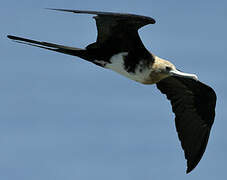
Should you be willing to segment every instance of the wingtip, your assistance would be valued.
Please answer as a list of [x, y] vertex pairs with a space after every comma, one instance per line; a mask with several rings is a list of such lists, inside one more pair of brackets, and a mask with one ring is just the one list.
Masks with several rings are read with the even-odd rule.
[[187, 168], [186, 173], [187, 174], [188, 174], [192, 171]]
[[60, 11], [71, 12], [72, 10], [65, 9], [55, 8], [44, 8], [47, 10]]
[[119, 15], [130, 15], [134, 17], [137, 17], [135, 16], [142, 18], [142, 17], [148, 21], [150, 25], [151, 24], [155, 24], [156, 22], [154, 18], [149, 17], [140, 15], [132, 14], [117, 13], [113, 12], [104, 12], [98, 11], [82, 10], [77, 10], [69, 9], [53, 8], [44, 8], [48, 10], [60, 11], [65, 12], [78, 13], [87, 14], [102, 15], [116, 15], [114, 16]]
[[49, 10], [58, 11], [60, 9], [52, 8], [44, 8], [45, 10]]
[[57, 10], [59, 9], [53, 8], [45, 8], [43, 9], [50, 10]]
[[187, 167], [186, 174], [189, 174], [195, 167], [196, 166], [189, 167], [191, 166]]

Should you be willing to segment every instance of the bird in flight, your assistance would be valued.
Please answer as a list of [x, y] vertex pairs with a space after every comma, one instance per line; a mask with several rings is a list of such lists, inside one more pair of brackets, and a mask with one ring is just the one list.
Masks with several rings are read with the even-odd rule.
[[110, 69], [140, 83], [147, 84], [155, 84], [160, 91], [167, 96], [171, 103], [173, 112], [175, 113], [175, 122], [176, 128], [187, 163], [187, 173], [191, 172], [197, 165], [201, 159], [205, 151], [207, 145], [210, 132], [215, 117], [216, 95], [213, 89], [205, 84], [199, 81], [197, 75], [182, 72], [178, 70], [172, 63], [157, 56], [147, 50], [139, 37], [138, 30], [145, 25], [156, 23], [153, 18], [139, 15], [107, 12], [57, 9], [50, 9], [52, 10], [76, 13], [93, 14], [96, 22], [97, 30], [97, 41], [84, 48], [78, 48], [60, 45], [47, 42], [33, 40], [15, 36], [8, 35], [9, 38], [18, 42], [70, 55], [79, 57], [104, 68]]

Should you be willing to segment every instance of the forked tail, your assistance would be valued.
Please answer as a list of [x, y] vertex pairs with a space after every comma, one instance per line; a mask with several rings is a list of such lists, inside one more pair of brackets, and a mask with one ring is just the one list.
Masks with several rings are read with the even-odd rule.
[[86, 49], [84, 49], [72, 47], [60, 45], [46, 42], [38, 41], [33, 40], [20, 37], [9, 35], [7, 37], [19, 43], [25, 44], [41, 48], [49, 50], [66, 54], [74, 56], [77, 56], [91, 62], [95, 59], [90, 55], [89, 54]]

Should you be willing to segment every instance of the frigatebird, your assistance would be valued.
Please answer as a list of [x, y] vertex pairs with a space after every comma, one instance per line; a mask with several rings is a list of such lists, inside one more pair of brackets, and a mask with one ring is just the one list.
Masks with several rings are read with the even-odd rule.
[[76, 13], [93, 14], [96, 21], [97, 31], [97, 41], [84, 48], [78, 48], [60, 45], [47, 42], [37, 41], [16, 36], [8, 35], [9, 38], [18, 42], [58, 52], [79, 57], [104, 68], [110, 69], [140, 83], [147, 84], [155, 84], [159, 90], [167, 96], [171, 103], [173, 112], [175, 113], [175, 122], [176, 128], [187, 163], [187, 173], [191, 172], [197, 165], [201, 159], [205, 151], [207, 145], [210, 132], [215, 117], [216, 95], [213, 89], [200, 81], [196, 75], [182, 72], [176, 69], [176, 67], [170, 62], [155, 55], [147, 50], [139, 37], [138, 30], [142, 27], [149, 24], [154, 24], [155, 20], [150, 17], [132, 14], [94, 11], [71, 10], [63, 9], [50, 9], [52, 10]]

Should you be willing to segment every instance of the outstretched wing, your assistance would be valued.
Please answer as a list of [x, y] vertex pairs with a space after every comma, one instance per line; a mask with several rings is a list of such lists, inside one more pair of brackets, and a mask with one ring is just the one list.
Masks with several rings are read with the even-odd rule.
[[185, 153], [185, 157], [187, 160], [187, 174], [194, 169], [201, 159], [205, 151], [207, 144], [211, 128], [214, 120], [215, 114], [216, 99], [216, 95], [213, 89], [206, 85], [198, 81], [191, 79], [179, 77], [169, 77], [157, 83], [157, 88], [163, 93], [167, 95], [167, 98], [171, 101], [172, 109], [175, 114], [175, 119], [176, 127], [180, 141]]
[[96, 42], [88, 46], [87, 49], [92, 48], [97, 49], [98, 48], [102, 49], [103, 53], [116, 54], [120, 52], [125, 52], [134, 51], [142, 57], [152, 56], [150, 54], [144, 46], [140, 38], [138, 33], [138, 29], [148, 24], [154, 24], [155, 20], [149, 17], [131, 14], [115, 13], [110, 12], [88, 11], [75, 10], [59, 9], [50, 9], [53, 10], [69, 12], [88, 14], [95, 14], [95, 17], [98, 33]]

